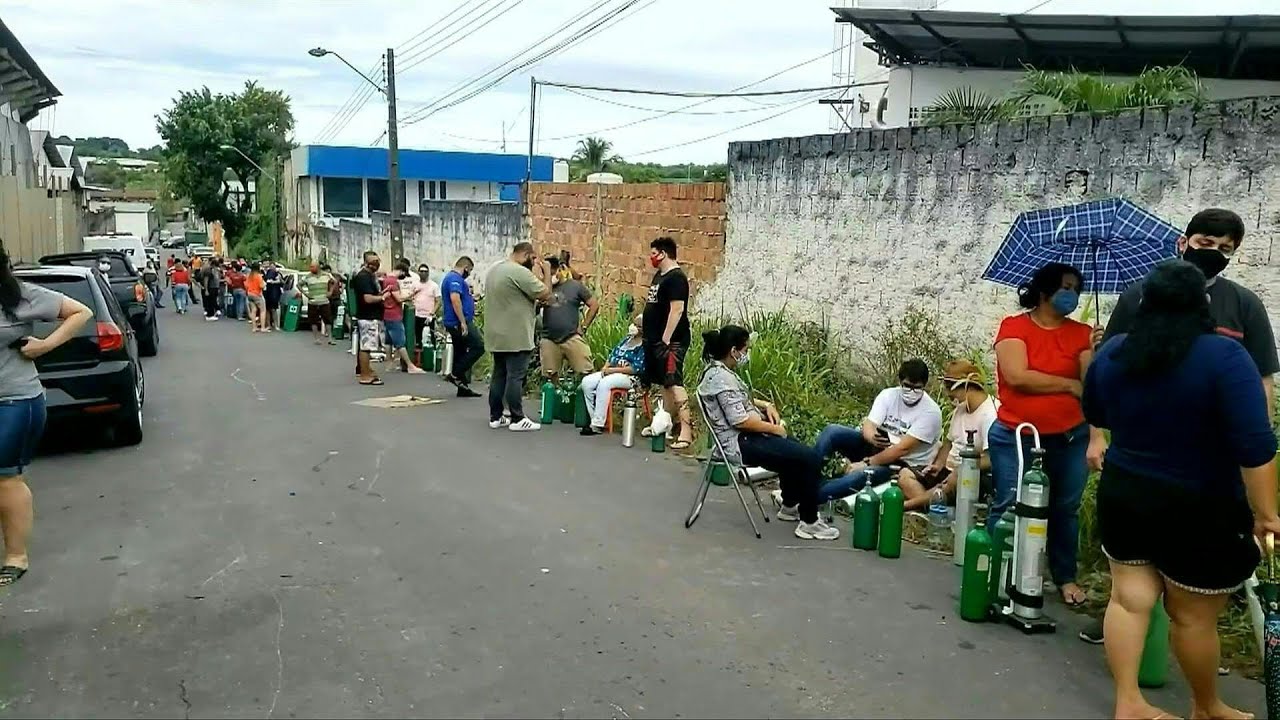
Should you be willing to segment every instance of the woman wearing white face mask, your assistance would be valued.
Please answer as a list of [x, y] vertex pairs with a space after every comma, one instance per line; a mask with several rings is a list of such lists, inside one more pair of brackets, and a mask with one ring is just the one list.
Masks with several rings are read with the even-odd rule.
[[642, 374], [644, 367], [644, 355], [640, 330], [642, 316], [637, 314], [628, 328], [628, 333], [611, 352], [603, 368], [599, 371], [586, 375], [580, 383], [586, 404], [592, 409], [590, 425], [581, 430], [582, 436], [591, 436], [603, 433], [609, 408], [610, 391], [617, 389], [630, 389], [636, 378]]

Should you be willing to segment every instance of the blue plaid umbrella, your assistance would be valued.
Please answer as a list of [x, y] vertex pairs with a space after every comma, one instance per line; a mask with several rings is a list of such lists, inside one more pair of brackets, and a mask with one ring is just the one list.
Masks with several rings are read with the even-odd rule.
[[1084, 277], [1084, 290], [1097, 293], [1118, 294], [1134, 282], [1143, 278], [1157, 263], [1176, 256], [1176, 243], [1181, 234], [1179, 230], [1147, 211], [1122, 198], [1109, 199], [1021, 213], [1011, 226], [1002, 244], [982, 275], [983, 279], [1015, 287], [1027, 282], [1040, 267], [1052, 262], [1067, 263], [1079, 269]]

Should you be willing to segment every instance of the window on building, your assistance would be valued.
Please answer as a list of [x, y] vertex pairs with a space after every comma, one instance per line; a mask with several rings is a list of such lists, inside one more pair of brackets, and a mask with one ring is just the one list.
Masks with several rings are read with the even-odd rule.
[[428, 181], [428, 200], [434, 200], [437, 198], [437, 194], [436, 181]]
[[446, 181], [439, 181], [439, 200], [447, 200], [446, 185]]
[[324, 214], [335, 217], [359, 217], [363, 214], [362, 180], [353, 178], [327, 178], [322, 179], [323, 208]]
[[[372, 179], [367, 182], [368, 192], [368, 204], [370, 212], [378, 211], [383, 212], [390, 212], [390, 206], [389, 183], [383, 180], [376, 180]], [[401, 181], [400, 185], [402, 198], [404, 191], [404, 181]]]

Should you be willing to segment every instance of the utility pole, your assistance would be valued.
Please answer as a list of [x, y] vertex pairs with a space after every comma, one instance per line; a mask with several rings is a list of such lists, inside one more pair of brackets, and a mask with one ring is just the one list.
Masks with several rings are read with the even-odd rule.
[[531, 182], [534, 147], [535, 122], [536, 118], [535, 110], [537, 95], [537, 79], [531, 76], [530, 83], [530, 100], [528, 144], [526, 175], [525, 181], [526, 186]]
[[394, 49], [388, 48], [386, 52], [386, 92], [388, 112], [388, 126], [387, 131], [389, 155], [389, 187], [391, 230], [391, 253], [395, 262], [404, 256], [401, 209], [404, 199], [399, 175], [398, 138], [394, 59]]

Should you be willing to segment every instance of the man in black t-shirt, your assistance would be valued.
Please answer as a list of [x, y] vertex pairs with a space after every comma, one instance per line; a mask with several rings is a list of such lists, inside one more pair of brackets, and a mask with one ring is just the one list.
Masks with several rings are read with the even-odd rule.
[[376, 276], [380, 263], [380, 257], [372, 251], [366, 251], [363, 256], [364, 266], [353, 277], [351, 282], [356, 302], [357, 372], [357, 379], [361, 385], [382, 385], [383, 383], [372, 370], [371, 354], [379, 349], [383, 332], [382, 322], [385, 305], [381, 285]]
[[[1274, 413], [1275, 403], [1274, 374], [1280, 371], [1280, 364], [1273, 331], [1265, 306], [1254, 292], [1220, 275], [1242, 243], [1245, 232], [1244, 223], [1236, 213], [1225, 209], [1211, 208], [1199, 212], [1192, 218], [1177, 245], [1182, 259], [1198, 267], [1208, 279], [1206, 290], [1209, 300], [1211, 317], [1217, 334], [1238, 340], [1253, 360], [1261, 376], [1269, 414]], [[1128, 287], [1121, 295], [1110, 317], [1104, 333], [1094, 332], [1096, 345], [1133, 330], [1142, 296], [1143, 281]], [[1107, 446], [1105, 438], [1097, 428], [1092, 428], [1088, 459], [1091, 469], [1100, 471]], [[1095, 644], [1103, 642], [1103, 624], [1096, 622], [1078, 634], [1082, 640]]]
[[690, 291], [688, 279], [677, 263], [677, 249], [673, 238], [663, 236], [653, 240], [650, 245], [649, 262], [657, 271], [647, 292], [642, 324], [642, 334], [645, 356], [644, 384], [659, 384], [663, 389], [664, 404], [679, 423], [679, 438], [671, 446], [676, 450], [687, 448], [692, 442], [691, 416], [683, 376], [683, 364], [690, 342], [690, 327], [687, 310]]

